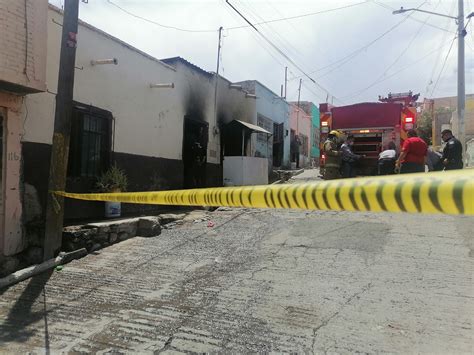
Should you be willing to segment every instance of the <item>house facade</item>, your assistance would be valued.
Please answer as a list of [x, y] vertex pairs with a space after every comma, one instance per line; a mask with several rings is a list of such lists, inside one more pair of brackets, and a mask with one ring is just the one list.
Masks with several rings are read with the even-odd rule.
[[319, 165], [320, 149], [320, 117], [319, 108], [312, 102], [306, 101], [302, 101], [304, 102], [300, 102], [300, 107], [304, 110], [307, 115], [311, 116], [311, 124], [310, 147], [311, 145], [310, 152], [310, 158], [311, 166]]
[[[127, 174], [129, 191], [147, 191], [223, 185], [223, 162], [225, 156], [245, 156], [253, 159], [262, 149], [254, 129], [249, 130], [246, 124], [257, 124], [257, 96], [222, 77], [202, 69], [180, 57], [159, 60], [86, 23], [79, 21], [71, 135], [66, 191], [82, 193], [97, 191], [97, 178], [114, 163]], [[42, 255], [45, 216], [55, 111], [63, 16], [62, 11], [44, 1], [29, 1], [27, 17], [29, 25], [28, 38], [23, 40], [25, 52], [15, 53], [16, 63], [2, 51], [0, 55], [0, 118], [2, 130], [2, 199], [0, 225], [4, 233], [0, 234], [0, 267], [4, 265], [5, 256], [12, 256], [16, 263], [24, 258], [23, 254], [34, 246], [38, 255]], [[65, 223], [72, 223], [77, 220], [99, 219], [104, 216], [104, 203], [65, 199]], [[151, 205], [122, 204], [123, 215], [141, 214], [159, 208]], [[11, 40], [20, 38], [20, 33], [0, 32], [0, 43], [8, 46]], [[1, 10], [11, 11], [16, 20], [20, 11], [7, 0], [0, 1]], [[286, 130], [288, 110], [283, 102], [283, 112], [273, 119]], [[270, 108], [261, 108], [263, 116], [275, 117]], [[15, 31], [23, 28], [26, 17], [13, 27]], [[18, 65], [18, 58], [26, 58], [25, 65]], [[196, 165], [196, 150], [203, 157]], [[22, 44], [13, 43], [12, 52]], [[283, 152], [288, 144], [282, 139]]]
[[[300, 168], [307, 167], [311, 164], [311, 159], [310, 155], [311, 149], [312, 119], [311, 115], [306, 112], [301, 106], [300, 108], [296, 102], [292, 102], [290, 108], [290, 138], [293, 143], [292, 148], [292, 163], [297, 163], [296, 166]], [[299, 139], [299, 148], [296, 140], [297, 136]], [[299, 159], [295, 156], [299, 154]]]
[[[130, 191], [138, 191], [152, 187], [177, 188], [182, 186], [182, 124], [186, 110], [175, 91], [182, 85], [176, 81], [176, 69], [81, 21], [78, 31], [78, 45], [76, 53], [76, 68], [74, 90], [74, 102], [67, 183], [67, 190], [79, 192], [94, 191], [97, 177], [114, 162], [127, 173]], [[23, 139], [23, 181], [37, 190], [43, 213], [46, 201], [52, 138], [60, 53], [62, 12], [58, 9], [50, 6], [48, 11], [47, 70], [46, 82], [47, 92], [28, 97], [25, 102], [28, 108], [29, 118], [25, 120], [25, 133]], [[102, 207], [95, 203], [66, 200], [65, 219], [102, 216]], [[155, 83], [174, 83], [176, 88], [150, 88]], [[97, 60], [109, 60], [110, 64], [94, 65]]]
[[[430, 113], [432, 115], [433, 135], [432, 139], [434, 147], [440, 147], [442, 144], [440, 132], [446, 127], [450, 127], [455, 135], [459, 136], [457, 117], [457, 99], [456, 95], [451, 97], [445, 97], [429, 99], [425, 98], [422, 105], [422, 111]], [[465, 120], [466, 140], [467, 141], [474, 139], [474, 94], [466, 94]]]
[[255, 101], [255, 115], [253, 118], [253, 123], [272, 133], [272, 136], [262, 133], [258, 133], [255, 138], [255, 150], [254, 155], [258, 157], [267, 157], [269, 169], [273, 167], [280, 168], [290, 168], [290, 147], [289, 124], [290, 107], [288, 102], [261, 83], [255, 80], [250, 80], [237, 83], [241, 85], [244, 90], [256, 96]]
[[24, 2], [7, 0], [0, 0], [0, 141], [1, 158], [0, 193], [0, 272], [15, 269], [18, 265], [18, 260], [11, 257], [25, 250], [28, 245], [25, 235], [22, 222], [24, 215], [22, 203], [22, 193], [21, 176], [23, 155], [21, 142], [24, 137], [26, 120], [32, 121], [38, 119], [28, 115], [27, 100], [46, 90], [46, 45], [47, 31], [46, 27], [48, 6], [47, 0], [41, 0]]

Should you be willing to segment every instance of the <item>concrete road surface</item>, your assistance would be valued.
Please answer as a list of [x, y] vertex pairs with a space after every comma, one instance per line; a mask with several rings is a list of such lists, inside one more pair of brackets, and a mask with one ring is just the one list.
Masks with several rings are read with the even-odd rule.
[[[154, 238], [135, 238], [109, 247], [65, 266], [63, 270], [42, 275], [0, 292], [0, 353], [121, 352], [153, 353], [224, 352], [382, 353], [469, 354], [473, 352], [473, 291], [474, 223], [472, 218], [434, 217], [416, 215], [233, 209], [210, 212], [197, 211], [184, 222]], [[211, 218], [216, 227], [209, 228], [204, 218]]]

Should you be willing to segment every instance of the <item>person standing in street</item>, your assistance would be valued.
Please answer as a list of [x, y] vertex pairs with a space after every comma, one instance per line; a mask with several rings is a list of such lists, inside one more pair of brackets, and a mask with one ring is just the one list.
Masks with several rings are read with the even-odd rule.
[[387, 145], [385, 149], [379, 154], [378, 163], [378, 175], [388, 175], [395, 174], [395, 163], [397, 159], [397, 155], [396, 144], [391, 140]]
[[451, 130], [447, 129], [442, 131], [441, 136], [444, 142], [446, 142], [441, 160], [444, 166], [444, 170], [450, 170], [461, 169], [463, 168], [462, 151], [462, 145], [460, 141], [454, 137]]
[[426, 163], [429, 172], [438, 171], [440, 171], [444, 169], [441, 158], [443, 156], [432, 148], [428, 148]]
[[342, 134], [338, 131], [334, 130], [329, 133], [327, 138], [323, 146], [323, 151], [325, 156], [324, 175], [324, 179], [327, 180], [337, 179], [340, 178], [341, 156], [341, 152], [339, 149], [339, 144], [342, 138]]
[[358, 160], [364, 156], [353, 153], [352, 149], [354, 142], [354, 136], [348, 136], [345, 142], [341, 147], [341, 173], [343, 178], [350, 178], [355, 177], [355, 166]]
[[412, 129], [407, 132], [408, 137], [404, 142], [400, 156], [396, 163], [397, 168], [399, 168], [401, 174], [408, 173], [414, 173], [425, 172], [425, 164], [428, 147], [426, 143], [423, 139], [419, 138], [416, 131]]
[[300, 140], [298, 135], [295, 135], [290, 145], [290, 149], [292, 157], [292, 162], [295, 162], [296, 164], [296, 168], [299, 168], [300, 152], [301, 141]]

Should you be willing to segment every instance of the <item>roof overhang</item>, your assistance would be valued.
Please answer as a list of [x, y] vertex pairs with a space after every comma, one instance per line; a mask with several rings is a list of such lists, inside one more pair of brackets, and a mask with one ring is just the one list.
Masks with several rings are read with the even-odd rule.
[[229, 124], [235, 123], [240, 125], [244, 127], [243, 128], [247, 129], [253, 132], [263, 133], [268, 135], [272, 135], [272, 133], [259, 126], [252, 124], [239, 120], [234, 120]]

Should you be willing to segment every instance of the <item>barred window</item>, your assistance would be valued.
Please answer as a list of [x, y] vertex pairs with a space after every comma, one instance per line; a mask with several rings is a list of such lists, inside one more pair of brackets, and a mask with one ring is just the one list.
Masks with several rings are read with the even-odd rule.
[[68, 170], [68, 175], [72, 177], [94, 177], [98, 176], [109, 167], [111, 149], [111, 124], [112, 116], [110, 112], [92, 107], [75, 106], [73, 114]]

